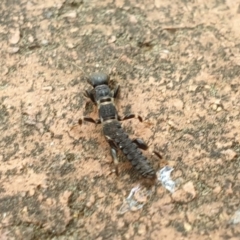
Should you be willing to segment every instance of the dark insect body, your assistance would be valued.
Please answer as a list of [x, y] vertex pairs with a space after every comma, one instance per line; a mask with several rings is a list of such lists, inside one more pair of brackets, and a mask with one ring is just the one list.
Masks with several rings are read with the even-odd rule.
[[147, 146], [142, 139], [137, 139], [131, 140], [125, 132], [121, 125], [120, 121], [121, 121], [135, 117], [134, 113], [124, 116], [122, 119], [118, 114], [114, 101], [117, 96], [119, 92], [119, 86], [117, 86], [112, 92], [108, 85], [109, 77], [106, 73], [96, 73], [91, 75], [88, 79], [88, 83], [92, 85], [93, 89], [85, 92], [85, 96], [91, 99], [98, 107], [99, 119], [95, 120], [88, 117], [84, 117], [84, 120], [98, 124], [102, 123], [103, 127], [103, 133], [110, 146], [111, 150], [111, 154], [116, 167], [116, 171], [118, 174], [118, 167], [117, 150], [121, 149], [122, 152], [130, 162], [136, 171], [138, 171], [142, 176], [146, 178], [153, 179], [156, 177], [156, 173], [147, 158], [144, 156], [139, 148], [146, 150]]

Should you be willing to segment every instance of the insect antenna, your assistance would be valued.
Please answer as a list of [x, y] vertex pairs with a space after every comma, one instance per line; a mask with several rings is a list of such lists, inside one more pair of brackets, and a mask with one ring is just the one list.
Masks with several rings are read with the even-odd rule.
[[65, 59], [63, 59], [63, 60], [71, 65], [73, 65], [77, 68], [83, 73], [84, 77], [89, 78], [86, 76], [88, 76], [84, 70], [76, 64], [73, 62], [71, 62]]
[[121, 51], [123, 51], [119, 57], [117, 59], [112, 65], [108, 71], [108, 74], [111, 75], [112, 74], [115, 67], [119, 65], [119, 63], [123, 60], [121, 60], [125, 53], [125, 49], [126, 51], [127, 47], [131, 46], [130, 47], [131, 50], [132, 48], [131, 44], [127, 44], [127, 46], [125, 46], [123, 50]]

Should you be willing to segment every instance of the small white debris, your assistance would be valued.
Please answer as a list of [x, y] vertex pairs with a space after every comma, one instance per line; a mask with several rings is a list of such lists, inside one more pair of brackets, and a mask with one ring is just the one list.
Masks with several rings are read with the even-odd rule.
[[144, 187], [139, 185], [133, 188], [132, 188], [130, 193], [120, 208], [118, 212], [119, 214], [123, 214], [129, 211], [136, 211], [142, 208], [147, 202], [152, 195], [155, 189], [147, 189]]
[[231, 218], [229, 222], [231, 224], [235, 224], [233, 225], [240, 223], [240, 210], [239, 208]]
[[[156, 190], [156, 187], [153, 187], [150, 189], [140, 185], [137, 186], [131, 189], [130, 193], [118, 211], [119, 214], [123, 214], [129, 211], [136, 211], [142, 208], [148, 202], [150, 198]], [[160, 169], [157, 173], [157, 178], [159, 182], [161, 182], [164, 187], [172, 193], [175, 191], [175, 183], [170, 177], [171, 172], [175, 169], [169, 166], [165, 166], [164, 168]]]
[[32, 43], [34, 42], [34, 37], [31, 35], [29, 35], [28, 40], [31, 44]]
[[164, 168], [160, 169], [157, 173], [157, 177], [158, 179], [166, 189], [172, 193], [175, 191], [176, 183], [172, 180], [170, 176], [172, 171], [174, 170], [173, 168], [169, 166], [165, 166]]
[[114, 43], [116, 40], [116, 36], [113, 35], [113, 37], [112, 35], [108, 41], [109, 45], [111, 43]]
[[49, 42], [47, 41], [49, 40], [43, 39], [41, 42], [41, 43], [43, 46], [47, 46]]
[[140, 190], [140, 186], [139, 185], [133, 188], [123, 204], [120, 208], [118, 212], [120, 213], [118, 214], [123, 214], [129, 211], [132, 211], [141, 209], [144, 205], [145, 204], [141, 204], [134, 199], [134, 194]]

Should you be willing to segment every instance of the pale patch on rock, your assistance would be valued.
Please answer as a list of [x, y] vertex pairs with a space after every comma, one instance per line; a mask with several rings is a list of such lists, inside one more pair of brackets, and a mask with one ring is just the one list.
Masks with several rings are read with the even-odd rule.
[[227, 150], [220, 152], [225, 156], [226, 160], [230, 161], [234, 160], [237, 156], [237, 154], [234, 150], [230, 149], [227, 149]]
[[197, 194], [193, 184], [191, 181], [183, 185], [182, 188], [173, 193], [172, 197], [175, 202], [187, 203], [191, 201], [195, 198]]
[[11, 35], [9, 39], [9, 43], [12, 44], [17, 44], [19, 42], [20, 38], [20, 30], [18, 29], [16, 29]]

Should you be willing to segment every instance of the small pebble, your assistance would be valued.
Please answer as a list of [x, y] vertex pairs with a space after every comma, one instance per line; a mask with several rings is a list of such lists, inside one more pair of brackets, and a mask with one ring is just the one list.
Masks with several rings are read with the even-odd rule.
[[21, 30], [17, 29], [15, 31], [11, 36], [9, 40], [9, 43], [12, 44], [17, 44], [19, 42], [20, 38], [20, 31]]
[[13, 54], [17, 53], [19, 51], [19, 47], [9, 47], [8, 49], [8, 53]]
[[47, 87], [42, 87], [43, 90], [48, 91], [52, 91], [53, 89], [53, 87], [51, 86], [45, 86]]
[[186, 231], [187, 232], [191, 231], [192, 229], [192, 227], [189, 223], [185, 222], [184, 223], [184, 228]]
[[31, 43], [35, 42], [34, 41], [34, 39], [32, 35], [31, 34], [28, 38], [28, 41]]
[[141, 235], [145, 236], [147, 231], [146, 226], [145, 224], [141, 223], [138, 228], [138, 234]]
[[62, 15], [62, 18], [76, 18], [77, 16], [77, 12], [75, 11], [72, 11], [68, 12]]
[[191, 92], [195, 92], [198, 86], [196, 85], [192, 85], [190, 86], [189, 87], [189, 91]]

